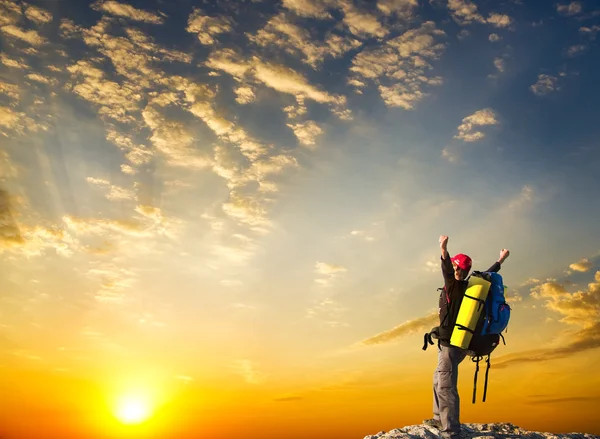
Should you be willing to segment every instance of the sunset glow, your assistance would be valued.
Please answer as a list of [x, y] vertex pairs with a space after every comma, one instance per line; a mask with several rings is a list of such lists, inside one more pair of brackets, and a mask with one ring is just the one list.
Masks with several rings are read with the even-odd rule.
[[440, 235], [449, 235], [448, 252], [469, 254], [475, 271], [488, 268], [506, 247], [511, 253], [501, 270], [512, 315], [504, 341], [492, 354], [486, 403], [480, 402], [485, 372], [479, 371], [479, 400], [472, 405], [474, 363], [465, 360], [460, 366], [461, 422], [508, 422], [534, 431], [600, 433], [597, 410], [600, 399], [600, 257], [600, 5], [599, 1], [365, 0], [0, 0], [0, 389], [0, 438], [14, 439], [354, 439], [420, 422], [432, 416], [432, 377], [437, 363], [436, 346], [422, 350], [424, 335], [439, 323]]

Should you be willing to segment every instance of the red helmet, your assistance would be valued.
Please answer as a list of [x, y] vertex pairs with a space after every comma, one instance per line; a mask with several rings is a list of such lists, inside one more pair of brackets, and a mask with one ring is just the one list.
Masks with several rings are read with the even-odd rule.
[[456, 264], [461, 270], [468, 271], [470, 270], [472, 265], [472, 261], [470, 257], [464, 254], [458, 254], [451, 258], [452, 263]]

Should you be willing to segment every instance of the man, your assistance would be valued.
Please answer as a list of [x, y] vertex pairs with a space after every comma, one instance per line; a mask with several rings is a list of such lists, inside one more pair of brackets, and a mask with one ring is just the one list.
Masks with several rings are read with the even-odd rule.
[[[460, 253], [450, 259], [447, 249], [448, 236], [441, 235], [439, 239], [441, 254], [441, 266], [445, 284], [439, 300], [439, 313], [440, 325], [438, 331], [438, 337], [440, 344], [437, 367], [434, 373], [433, 382], [433, 418], [423, 422], [440, 429], [442, 436], [446, 438], [458, 438], [461, 430], [459, 415], [460, 411], [460, 400], [457, 388], [458, 376], [458, 366], [464, 359], [466, 355], [465, 351], [449, 344], [454, 324], [451, 318], [456, 318], [459, 308], [468, 285], [466, 278], [471, 269], [472, 261], [469, 256]], [[486, 271], [497, 272], [510, 253], [508, 249], [501, 249], [500, 258]]]

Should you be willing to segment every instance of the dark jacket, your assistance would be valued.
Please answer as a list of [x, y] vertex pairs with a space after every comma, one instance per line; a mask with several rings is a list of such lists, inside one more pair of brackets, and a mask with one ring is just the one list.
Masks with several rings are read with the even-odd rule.
[[[448, 312], [452, 316], [457, 316], [463, 298], [469, 282], [465, 280], [460, 281], [455, 279], [453, 267], [449, 256], [445, 259], [441, 256], [441, 266], [445, 284], [439, 298], [439, 317], [440, 321], [439, 332], [439, 339], [441, 344], [447, 346], [451, 336], [453, 328], [453, 324], [448, 317]], [[502, 266], [499, 262], [495, 262], [486, 272], [498, 272]]]

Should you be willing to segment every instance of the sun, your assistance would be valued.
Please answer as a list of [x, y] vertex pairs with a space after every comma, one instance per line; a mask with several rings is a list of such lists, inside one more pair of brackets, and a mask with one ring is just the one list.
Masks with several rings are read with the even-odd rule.
[[143, 396], [127, 395], [122, 397], [117, 403], [115, 415], [123, 424], [139, 424], [147, 420], [151, 416], [152, 412], [149, 402]]

